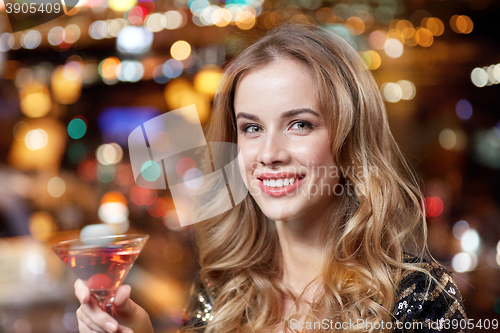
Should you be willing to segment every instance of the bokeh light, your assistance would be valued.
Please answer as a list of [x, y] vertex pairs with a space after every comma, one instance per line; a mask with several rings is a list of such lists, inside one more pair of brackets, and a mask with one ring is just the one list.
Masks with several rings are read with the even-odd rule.
[[203, 93], [205, 93], [211, 96], [214, 96], [216, 92], [221, 76], [221, 69], [217, 66], [213, 65], [209, 65], [202, 68], [196, 75], [194, 79], [194, 85], [195, 89]]
[[439, 137], [439, 142], [441, 146], [445, 149], [449, 150], [454, 148], [457, 142], [457, 138], [455, 133], [453, 130], [449, 129], [444, 129], [440, 132]]
[[185, 41], [179, 40], [181, 41], [177, 41], [171, 46], [170, 53], [173, 58], [180, 61], [188, 58], [191, 52], [191, 47], [189, 43]]
[[148, 16], [145, 21], [144, 26], [148, 29], [153, 32], [158, 32], [166, 28], [167, 25], [167, 21], [166, 16], [160, 13], [155, 13]]
[[470, 271], [475, 269], [477, 265], [478, 260], [476, 255], [473, 253], [464, 252], [460, 252], [455, 255], [452, 259], [452, 267], [455, 271], [460, 273]]
[[78, 164], [84, 160], [86, 156], [87, 152], [87, 148], [81, 143], [78, 142], [73, 144], [68, 148], [68, 158], [72, 163], [77, 164]]
[[129, 164], [121, 164], [123, 165], [119, 165], [115, 179], [116, 184], [121, 185], [131, 185], [134, 183], [134, 179], [131, 167]]
[[31, 234], [33, 238], [39, 241], [46, 241], [50, 239], [53, 235], [56, 230], [56, 224], [54, 218], [48, 213], [43, 211], [39, 211], [32, 214], [29, 219], [29, 229]]
[[185, 25], [186, 21], [185, 13], [179, 11], [171, 10], [173, 11], [168, 11], [164, 13], [164, 15], [166, 19], [166, 29], [171, 30], [172, 30], [180, 28]]
[[104, 224], [90, 224], [92, 225], [87, 225], [82, 228], [80, 232], [79, 238], [83, 240], [87, 239], [92, 238], [107, 236], [117, 235], [117, 231], [112, 225]]
[[147, 161], [142, 165], [141, 170], [141, 174], [144, 179], [148, 181], [152, 182], [156, 180], [160, 177], [161, 173], [161, 168], [159, 164], [157, 162], [153, 161]]
[[195, 168], [190, 168], [183, 174], [184, 183], [188, 188], [195, 189], [200, 188], [204, 183], [204, 179], [203, 174], [199, 169]]
[[163, 75], [167, 78], [170, 79], [178, 77], [182, 74], [184, 68], [182, 62], [178, 60], [174, 59], [169, 59], [161, 66], [161, 70]]
[[56, 101], [62, 104], [72, 104], [79, 100], [81, 95], [83, 71], [83, 65], [75, 60], [63, 66], [59, 66], [53, 71], [51, 82], [51, 86], [54, 98]]
[[468, 16], [464, 15], [453, 15], [450, 20], [450, 26], [454, 32], [461, 34], [467, 34], [471, 33], [474, 27], [473, 21]]
[[29, 30], [25, 32], [24, 32], [21, 37], [21, 45], [26, 49], [33, 49], [37, 48], [40, 44], [42, 40], [41, 33], [36, 30]]
[[42, 129], [35, 129], [28, 131], [25, 137], [25, 143], [28, 149], [31, 150], [40, 150], [46, 147], [49, 141], [49, 138], [47, 132]]
[[97, 164], [95, 161], [89, 160], [84, 160], [78, 165], [77, 169], [77, 173], [80, 178], [85, 181], [92, 181], [97, 180]]
[[433, 36], [432, 32], [425, 28], [420, 27], [415, 30], [415, 40], [420, 46], [425, 47], [429, 47], [433, 44], [434, 40], [434, 36]]
[[119, 59], [115, 57], [111, 57], [104, 59], [99, 65], [98, 69], [99, 73], [105, 82], [110, 82], [117, 81], [117, 74], [120, 67], [119, 66], [121, 63]]
[[65, 29], [59, 26], [55, 26], [49, 30], [48, 36], [47, 36], [49, 44], [56, 46], [61, 44], [64, 42], [65, 34]]
[[477, 67], [479, 68], [472, 69], [474, 70], [471, 73], [471, 79], [473, 84], [477, 87], [483, 87], [487, 85], [488, 81], [488, 73], [482, 68]]
[[137, 26], [143, 23], [145, 20], [147, 16], [147, 11], [141, 6], [136, 6], [132, 8], [124, 15], [129, 23]]
[[193, 159], [192, 159], [188, 157], [184, 157], [179, 160], [176, 165], [176, 170], [179, 176], [183, 177], [187, 170], [191, 169], [196, 168], [196, 164]]
[[68, 125], [68, 133], [70, 137], [74, 139], [78, 139], [82, 138], [85, 134], [87, 130], [87, 125], [85, 121], [81, 118], [80, 117], [72, 119]]
[[371, 47], [375, 50], [380, 50], [384, 49], [384, 45], [386, 40], [386, 34], [384, 31], [380, 30], [376, 30], [376, 31], [371, 32], [368, 37], [368, 41]]
[[353, 35], [361, 35], [365, 30], [365, 25], [363, 21], [359, 17], [353, 16], [346, 20], [345, 25]]
[[414, 84], [410, 81], [406, 80], [401, 80], [396, 83], [401, 87], [402, 94], [400, 99], [406, 100], [410, 100], [414, 98], [416, 94], [416, 88]]
[[47, 185], [47, 189], [50, 195], [55, 198], [59, 198], [60, 197], [65, 193], [66, 189], [66, 184], [62, 178], [58, 177], [54, 177], [49, 180], [49, 181]]
[[13, 132], [14, 137], [17, 141], [24, 142], [27, 133], [30, 129], [30, 126], [25, 122], [24, 121], [20, 121], [14, 125]]
[[138, 206], [141, 206], [153, 204], [156, 200], [157, 198], [157, 192], [154, 190], [145, 189], [138, 186], [133, 186], [130, 192], [130, 198], [133, 203]]
[[49, 91], [47, 86], [40, 82], [34, 82], [23, 85], [19, 93], [20, 99], [20, 103], [21, 111], [28, 117], [33, 118], [37, 118], [42, 117], [48, 114], [52, 107], [52, 103]]
[[170, 230], [174, 231], [178, 231], [182, 230], [178, 216], [179, 214], [183, 214], [178, 210], [174, 209], [170, 209], [163, 217], [163, 222], [165, 226], [166, 227]]
[[117, 44], [117, 49], [121, 52], [125, 53], [138, 54], [144, 53], [150, 49], [153, 41], [153, 32], [143, 27], [133, 26], [127, 26], [120, 30], [116, 40]]
[[248, 30], [254, 27], [254, 26], [256, 22], [256, 12], [254, 8], [250, 6], [246, 6], [237, 17], [236, 21], [235, 22], [237, 27], [241, 29], [242, 30]]
[[[126, 199], [122, 193], [115, 191], [110, 191], [103, 196], [101, 200], [101, 204], [98, 210], [98, 215], [101, 220], [106, 223], [115, 224], [121, 224], [126, 222], [128, 218], [129, 212]], [[125, 226], [128, 228], [128, 225]]]
[[[183, 247], [178, 243], [176, 242], [168, 242], [170, 243], [166, 244], [162, 251], [162, 253], [166, 260], [170, 263], [176, 263], [181, 261], [183, 257], [184, 251]], [[182, 323], [182, 313], [178, 318], [174, 318], [172, 315], [172, 319], [180, 324]]]
[[471, 104], [468, 100], [462, 99], [457, 102], [457, 103], [455, 107], [455, 110], [458, 117], [463, 120], [469, 120], [471, 117], [473, 113], [473, 109]]
[[479, 250], [481, 242], [480, 237], [478, 233], [475, 229], [467, 229], [462, 235], [461, 240], [460, 238], [461, 246], [462, 250], [468, 252], [475, 252]]
[[170, 140], [169, 135], [165, 132], [161, 130], [153, 132], [150, 136], [149, 134], [148, 138], [150, 143], [150, 148], [151, 146], [154, 150], [161, 151], [165, 151], [169, 148]]
[[132, 8], [137, 4], [137, 0], [108, 0], [108, 4], [109, 8], [115, 11], [122, 12], [124, 12]]
[[400, 85], [390, 82], [382, 84], [381, 89], [382, 95], [386, 101], [393, 103], [399, 102], [402, 99], [403, 95], [403, 91]]
[[120, 81], [125, 82], [137, 82], [143, 78], [144, 74], [144, 68], [142, 64], [138, 61], [123, 60], [116, 68], [118, 74], [117, 77]]
[[180, 78], [172, 80], [166, 85], [164, 95], [168, 106], [173, 110], [189, 105], [195, 104], [197, 111], [197, 117], [191, 113], [183, 117], [188, 121], [194, 123], [200, 122], [202, 123], [206, 122], [210, 113], [211, 105], [211, 97], [206, 94], [198, 92], [191, 84], [188, 80]]
[[426, 216], [431, 217], [437, 217], [441, 215], [442, 213], [444, 208], [444, 204], [441, 198], [437, 197], [426, 197], [424, 200], [426, 211]]
[[364, 52], [362, 56], [362, 57], [365, 62], [365, 63], [370, 70], [374, 70], [378, 69], [381, 65], [381, 59], [380, 55], [376, 52], [371, 50], [367, 50], [369, 51]]
[[461, 239], [465, 231], [469, 230], [470, 228], [469, 224], [464, 220], [459, 220], [461, 221], [456, 222], [454, 226], [453, 227], [453, 234], [456, 239], [459, 240]]
[[77, 42], [81, 35], [81, 31], [78, 25], [74, 24], [69, 24], [64, 30], [64, 37], [63, 39], [65, 43], [72, 44], [76, 42]]
[[115, 143], [105, 144], [99, 146], [96, 151], [96, 158], [98, 162], [104, 165], [111, 165], [119, 163], [123, 157], [123, 152], [122, 147]]
[[97, 167], [96, 172], [96, 176], [99, 181], [103, 183], [109, 183], [113, 181], [116, 173], [115, 168], [113, 165], [107, 165], [99, 164]]
[[392, 38], [388, 38], [384, 44], [384, 50], [387, 55], [392, 58], [398, 58], [402, 56], [403, 52], [403, 44], [398, 39]]
[[445, 29], [444, 24], [440, 19], [435, 17], [430, 17], [432, 18], [424, 18], [421, 25], [431, 32], [433, 36], [441, 36], [444, 32]]

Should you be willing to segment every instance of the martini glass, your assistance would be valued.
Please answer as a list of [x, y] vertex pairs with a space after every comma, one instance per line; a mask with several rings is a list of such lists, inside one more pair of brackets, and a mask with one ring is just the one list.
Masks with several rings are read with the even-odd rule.
[[117, 288], [121, 285], [149, 237], [149, 235], [132, 234], [134, 235], [116, 235], [74, 240], [64, 241], [52, 246], [52, 249], [67, 266], [72, 270], [74, 274], [84, 282], [98, 301], [101, 308], [112, 316], [112, 305]]

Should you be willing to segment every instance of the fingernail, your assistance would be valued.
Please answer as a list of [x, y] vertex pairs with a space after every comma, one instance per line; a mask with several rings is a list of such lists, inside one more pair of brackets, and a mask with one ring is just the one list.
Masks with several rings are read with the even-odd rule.
[[115, 323], [113, 322], [109, 322], [105, 324], [105, 327], [108, 332], [112, 333], [116, 332], [116, 331], [118, 327], [119, 326]]

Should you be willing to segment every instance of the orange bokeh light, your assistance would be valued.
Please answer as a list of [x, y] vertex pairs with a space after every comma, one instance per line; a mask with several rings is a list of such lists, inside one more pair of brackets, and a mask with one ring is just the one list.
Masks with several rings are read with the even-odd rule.
[[122, 193], [115, 191], [109, 191], [111, 192], [107, 192], [102, 198], [101, 201], [101, 205], [106, 203], [113, 202], [118, 202], [127, 205], [127, 201], [125, 197]]

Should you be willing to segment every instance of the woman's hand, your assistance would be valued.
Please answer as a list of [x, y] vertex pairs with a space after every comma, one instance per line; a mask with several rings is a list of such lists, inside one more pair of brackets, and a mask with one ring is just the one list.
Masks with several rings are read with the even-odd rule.
[[78, 320], [79, 333], [92, 333], [96, 332], [103, 333], [154, 333], [149, 316], [145, 310], [130, 299], [131, 287], [128, 285], [122, 285], [117, 290], [113, 304], [114, 312], [114, 318], [101, 309], [96, 298], [92, 296], [89, 289], [80, 278], [75, 283], [75, 294], [81, 304], [76, 312]]

